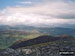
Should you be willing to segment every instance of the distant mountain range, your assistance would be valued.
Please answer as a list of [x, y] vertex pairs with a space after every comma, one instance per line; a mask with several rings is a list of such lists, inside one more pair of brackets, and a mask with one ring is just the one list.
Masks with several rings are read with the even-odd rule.
[[65, 34], [75, 36], [75, 29], [70, 28], [66, 28], [56, 27], [54, 28], [39, 28], [38, 30], [42, 33], [46, 33], [50, 35], [56, 35], [56, 36]]
[[18, 30], [32, 30], [36, 28], [31, 26], [17, 25], [12, 26], [8, 25], [0, 25], [0, 30], [13, 30], [11, 29]]
[[31, 31], [35, 30], [39, 32], [40, 33], [52, 35], [56, 35], [56, 36], [64, 34], [75, 36], [75, 29], [69, 28], [56, 27], [35, 27], [22, 25], [11, 26], [5, 25], [0, 25], [0, 31], [5, 30], [12, 30], [12, 29], [16, 30], [20, 30]]

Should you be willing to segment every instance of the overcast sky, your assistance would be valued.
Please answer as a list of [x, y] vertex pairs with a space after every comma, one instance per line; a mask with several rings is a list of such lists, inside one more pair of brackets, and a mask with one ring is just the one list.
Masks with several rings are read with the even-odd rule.
[[58, 26], [71, 27], [75, 26], [75, 0], [0, 0], [0, 24], [13, 25], [18, 25], [16, 24], [20, 25], [19, 24], [31, 26], [50, 26], [48, 27], [52, 26], [50, 27], [54, 26]]

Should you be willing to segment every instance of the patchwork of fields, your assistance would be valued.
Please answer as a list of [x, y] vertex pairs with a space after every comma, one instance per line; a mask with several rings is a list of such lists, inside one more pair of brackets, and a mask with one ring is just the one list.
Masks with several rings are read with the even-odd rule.
[[35, 33], [31, 32], [20, 31], [16, 31], [12, 30], [13, 31], [9, 30], [6, 30], [8, 31], [0, 31], [0, 49], [4, 49], [10, 46], [15, 42], [19, 40], [20, 41], [31, 39], [37, 37], [41, 35], [40, 33], [36, 33], [35, 31]]

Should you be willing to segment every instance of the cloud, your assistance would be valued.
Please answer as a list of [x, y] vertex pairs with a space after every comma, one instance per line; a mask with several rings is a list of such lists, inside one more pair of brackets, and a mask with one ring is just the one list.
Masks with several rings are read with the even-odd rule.
[[21, 1], [23, 2], [18, 2], [16, 3], [25, 4], [32, 4], [32, 2], [30, 1]]
[[[27, 7], [23, 6], [25, 7], [21, 6], [17, 7], [6, 7], [1, 13], [0, 18], [0, 22], [3, 24], [22, 24], [26, 25], [39, 26], [60, 26], [64, 24], [64, 25], [69, 24], [75, 24], [75, 5], [74, 7], [75, 3], [75, 2], [71, 2], [71, 1], [68, 2], [60, 0], [61, 1], [57, 0], [58, 1], [52, 0], [54, 1], [50, 0], [51, 1], [47, 0], [44, 0], [45, 2], [37, 4], [33, 6]], [[30, 2], [19, 2], [22, 3], [32, 3]]]

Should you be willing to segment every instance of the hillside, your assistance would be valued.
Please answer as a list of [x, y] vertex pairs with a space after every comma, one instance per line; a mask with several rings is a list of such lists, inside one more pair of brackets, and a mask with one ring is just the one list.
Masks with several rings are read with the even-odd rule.
[[25, 31], [19, 30], [0, 30], [0, 49], [3, 49], [7, 48], [15, 42], [22, 39], [26, 40], [34, 38], [41, 35], [40, 33], [34, 32], [30, 32], [23, 30]]
[[[71, 36], [67, 35], [62, 35], [58, 37], [55, 37], [47, 35], [42, 35], [44, 36], [40, 36], [36, 38], [32, 39], [19, 42], [20, 41], [18, 41], [12, 45], [8, 48], [4, 50], [3, 49], [0, 53], [1, 56], [18, 56], [16, 55], [21, 56], [63, 56], [61, 55], [69, 56], [67, 55], [75, 56], [74, 51], [75, 53], [75, 38]], [[65, 52], [69, 52], [71, 53], [64, 54], [60, 53], [64, 51]]]
[[50, 42], [61, 41], [66, 41], [64, 40], [69, 41], [71, 41], [75, 39], [71, 36], [65, 35], [57, 37], [50, 36], [46, 35], [42, 36], [40, 36], [33, 39], [28, 40], [26, 41], [27, 40], [19, 42], [18, 41], [11, 46], [9, 47], [15, 49], [23, 47], [30, 46], [38, 44]]
[[29, 46], [37, 44], [49, 42], [54, 41], [60, 38], [56, 38], [51, 36], [39, 36], [41, 37], [36, 37], [36, 38], [25, 41], [23, 41], [19, 43], [18, 42], [12, 45], [13, 46], [9, 47], [14, 49], [26, 46]]
[[[19, 40], [21, 40], [18, 42], [25, 40], [27, 40], [35, 38], [41, 35], [48, 35], [57, 36], [65, 34], [75, 36], [75, 29], [68, 28], [54, 27], [55, 28], [47, 27], [42, 28], [44, 27], [39, 28], [41, 27], [36, 27], [21, 25], [10, 26], [8, 25], [0, 25], [0, 49], [4, 49], [7, 48], [15, 42]], [[34, 44], [35, 44], [35, 43], [34, 42]]]

